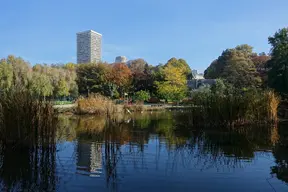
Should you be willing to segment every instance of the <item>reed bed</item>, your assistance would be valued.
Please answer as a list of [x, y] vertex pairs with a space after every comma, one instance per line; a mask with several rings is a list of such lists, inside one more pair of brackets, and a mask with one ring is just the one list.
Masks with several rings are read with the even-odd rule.
[[56, 118], [54, 118], [54, 110], [51, 103], [32, 96], [28, 90], [20, 88], [12, 88], [11, 90], [4, 92], [0, 95], [0, 139], [2, 143], [15, 146], [15, 147], [22, 146], [28, 147], [49, 146], [54, 143], [56, 128]]
[[119, 105], [117, 105], [110, 99], [99, 94], [92, 94], [87, 97], [88, 98], [80, 97], [77, 101], [77, 108], [76, 113], [82, 115], [87, 114], [104, 115], [109, 117], [116, 113], [123, 112], [123, 106]]
[[226, 95], [209, 92], [208, 93], [195, 95], [193, 99], [193, 105], [196, 106], [191, 109], [191, 120], [195, 125], [199, 125], [204, 124], [209, 126], [228, 125], [260, 124], [274, 123], [278, 121], [277, 114], [277, 110], [280, 102], [280, 98], [272, 91], [264, 91], [260, 92], [256, 91], [252, 91], [250, 92], [241, 93], [235, 94], [228, 94]]

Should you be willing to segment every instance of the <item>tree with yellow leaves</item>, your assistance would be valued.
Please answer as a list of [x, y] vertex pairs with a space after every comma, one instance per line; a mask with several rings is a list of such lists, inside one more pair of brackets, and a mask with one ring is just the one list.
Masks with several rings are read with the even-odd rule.
[[157, 82], [155, 83], [157, 87], [157, 91], [160, 97], [165, 98], [163, 99], [169, 100], [178, 101], [184, 98], [187, 94], [187, 81], [185, 72], [183, 69], [176, 66], [170, 65], [166, 65], [163, 70], [165, 80], [162, 82]]

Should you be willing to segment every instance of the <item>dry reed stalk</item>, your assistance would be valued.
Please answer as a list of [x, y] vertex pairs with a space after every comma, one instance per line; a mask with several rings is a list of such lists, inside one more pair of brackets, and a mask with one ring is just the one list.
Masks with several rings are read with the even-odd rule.
[[21, 145], [26, 147], [47, 146], [54, 142], [55, 130], [56, 121], [54, 117], [54, 110], [51, 103], [42, 100], [38, 98], [33, 97], [28, 90], [20, 88], [14, 88], [0, 95], [0, 135], [1, 139], [5, 144], [14, 145]]
[[279, 96], [277, 96], [274, 92], [270, 91], [266, 93], [266, 96], [268, 100], [268, 114], [270, 118], [270, 120], [275, 121], [277, 121], [278, 117], [277, 116], [278, 108], [280, 103], [280, 99]]
[[280, 100], [278, 96], [274, 92], [270, 91], [261, 91], [263, 92], [255, 91], [240, 94], [220, 95], [213, 93], [203, 94], [199, 96], [194, 98], [194, 104], [202, 107], [198, 108], [193, 108], [192, 113], [193, 118], [193, 122], [197, 124], [203, 124], [215, 126], [222, 125], [227, 125], [231, 126], [235, 125], [273, 123], [277, 121], [277, 113]]
[[92, 114], [101, 115], [110, 116], [116, 113], [123, 112], [120, 105], [115, 105], [113, 101], [108, 98], [98, 94], [91, 94], [86, 98], [82, 97], [77, 100], [77, 113], [80, 114]]

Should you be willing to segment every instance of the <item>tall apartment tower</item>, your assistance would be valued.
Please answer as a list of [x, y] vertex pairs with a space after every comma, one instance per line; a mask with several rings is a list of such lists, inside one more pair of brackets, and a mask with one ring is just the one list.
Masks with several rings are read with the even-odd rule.
[[79, 64], [84, 63], [88, 63], [97, 62], [101, 61], [102, 49], [102, 35], [92, 30], [90, 30], [86, 31], [77, 33], [77, 63]]

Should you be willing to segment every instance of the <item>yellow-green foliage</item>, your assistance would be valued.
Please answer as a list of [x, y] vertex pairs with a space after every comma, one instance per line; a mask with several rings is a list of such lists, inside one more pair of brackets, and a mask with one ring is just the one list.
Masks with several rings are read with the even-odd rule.
[[163, 69], [165, 81], [161, 82], [157, 82], [155, 83], [157, 87], [158, 94], [162, 97], [166, 99], [171, 99], [177, 101], [178, 101], [184, 98], [187, 92], [187, 82], [185, 74], [183, 69], [182, 68], [178, 68], [174, 66], [170, 65], [168, 65]]

